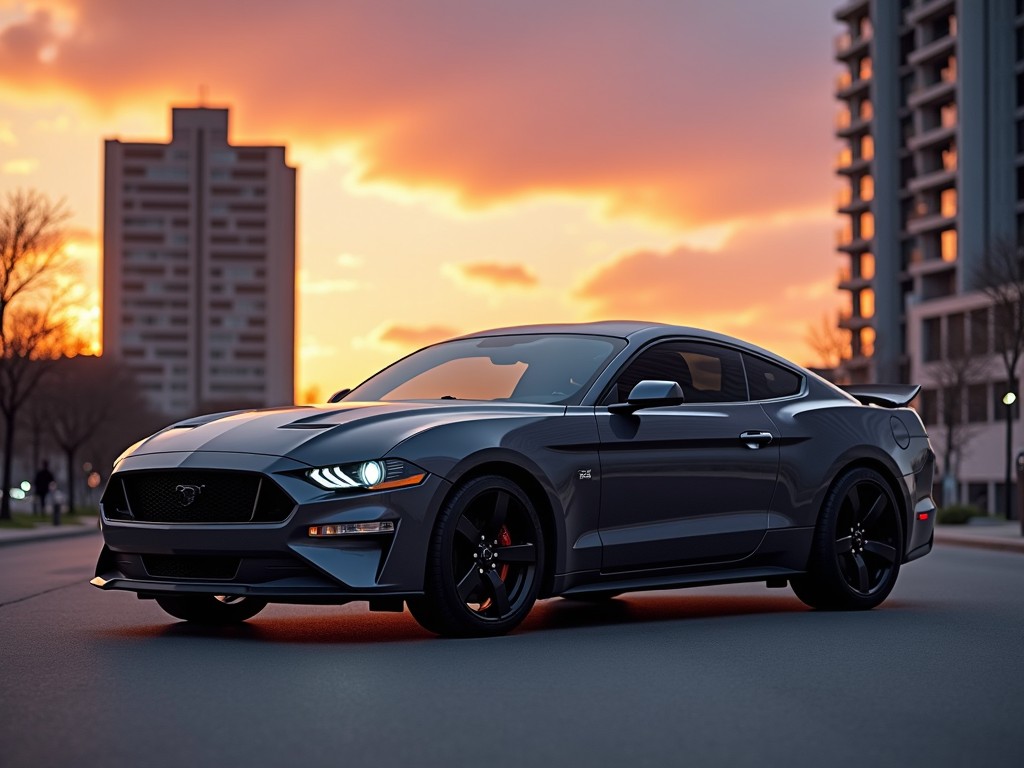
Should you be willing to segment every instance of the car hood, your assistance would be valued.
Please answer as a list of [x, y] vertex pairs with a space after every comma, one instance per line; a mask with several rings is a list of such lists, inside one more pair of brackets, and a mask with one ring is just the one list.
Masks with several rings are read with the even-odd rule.
[[207, 415], [179, 422], [143, 441], [125, 455], [207, 451], [285, 456], [313, 466], [383, 457], [403, 441], [425, 430], [451, 422], [495, 418], [531, 418], [564, 414], [565, 406], [554, 406], [462, 401], [455, 403], [431, 401], [427, 402], [405, 402], [341, 403], [329, 405], [288, 407]]

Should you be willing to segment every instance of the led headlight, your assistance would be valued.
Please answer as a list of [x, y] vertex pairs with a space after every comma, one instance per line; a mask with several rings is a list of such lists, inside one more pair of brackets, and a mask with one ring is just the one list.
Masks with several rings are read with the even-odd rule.
[[415, 485], [421, 483], [427, 474], [418, 467], [400, 460], [389, 459], [387, 460], [372, 460], [352, 464], [325, 466], [310, 470], [305, 474], [315, 485], [328, 490], [346, 490], [350, 489], [383, 490]]

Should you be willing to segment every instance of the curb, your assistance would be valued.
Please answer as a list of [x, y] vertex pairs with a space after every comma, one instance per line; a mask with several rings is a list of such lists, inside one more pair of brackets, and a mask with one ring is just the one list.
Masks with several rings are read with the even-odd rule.
[[935, 545], [943, 545], [983, 549], [1024, 554], [1024, 537], [1020, 540], [973, 537], [954, 537], [950, 538], [935, 536]]
[[95, 518], [78, 526], [70, 526], [54, 533], [53, 528], [31, 529], [27, 534], [5, 535], [0, 532], [0, 547], [9, 546], [18, 544], [65, 538], [90, 534], [100, 534], [99, 530], [95, 523]]

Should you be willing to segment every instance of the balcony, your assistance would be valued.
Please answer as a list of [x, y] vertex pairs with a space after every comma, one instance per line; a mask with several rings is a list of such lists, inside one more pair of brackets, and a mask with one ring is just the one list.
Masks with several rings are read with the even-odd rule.
[[844, 118], [844, 113], [837, 114], [836, 125], [836, 135], [843, 138], [853, 136], [870, 129], [871, 125], [871, 120], [867, 118], [855, 117], [851, 117], [847, 111]]
[[933, 145], [948, 141], [956, 135], [957, 125], [945, 126], [940, 125], [910, 137], [907, 141], [907, 147], [912, 151], [919, 151]]
[[925, 211], [927, 212], [914, 214], [908, 218], [906, 230], [909, 234], [918, 235], [927, 232], [947, 228], [955, 224], [956, 220], [956, 215], [945, 215], [938, 211]]
[[849, 0], [838, 7], [834, 12], [834, 18], [839, 21], [843, 21], [859, 13], [867, 13], [869, 10], [869, 0]]
[[849, 291], [859, 290], [870, 286], [871, 280], [865, 277], [852, 275], [851, 271], [849, 267], [843, 267], [838, 270], [837, 281], [837, 288], [840, 290], [851, 290]]
[[853, 37], [850, 32], [842, 32], [834, 38], [835, 58], [840, 61], [844, 61], [851, 57], [863, 54], [868, 49], [871, 38], [870, 34]]
[[956, 42], [956, 36], [951, 35], [946, 35], [920, 47], [913, 51], [908, 56], [908, 62], [912, 65], [920, 65], [949, 54], [952, 53]]
[[954, 13], [957, 0], [925, 0], [925, 2], [919, 3], [907, 13], [907, 22], [912, 25], [917, 25], [942, 12]]
[[860, 77], [854, 79], [852, 74], [848, 71], [843, 71], [836, 77], [836, 96], [841, 99], [845, 99], [858, 94], [865, 90], [867, 90], [871, 82], [870, 77], [866, 78]]
[[947, 186], [956, 179], [956, 169], [941, 169], [922, 174], [912, 179], [908, 183], [908, 189], [915, 193], [941, 186]]
[[941, 79], [936, 82], [922, 88], [915, 89], [908, 97], [908, 106], [913, 109], [916, 109], [927, 104], [935, 102], [954, 94], [956, 84], [954, 79]]

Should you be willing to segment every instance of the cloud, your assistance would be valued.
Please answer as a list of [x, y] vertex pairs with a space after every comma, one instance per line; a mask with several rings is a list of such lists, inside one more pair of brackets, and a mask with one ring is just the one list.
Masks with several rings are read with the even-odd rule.
[[[833, 145], [828, 111], [820, 108], [831, 89], [830, 10], [818, 0], [791, 0], [784, 16], [777, 3], [652, 1], [644, 4], [525, 1], [513, 3], [323, 3], [316, 0], [224, 2], [185, 0], [158, 6], [133, 0], [79, 0], [68, 13], [66, 0], [42, 0], [0, 31], [0, 92], [56, 103], [84, 101], [106, 115], [129, 109], [165, 110], [169, 99], [193, 98], [197, 82], [210, 85], [213, 100], [235, 104], [234, 137], [350, 149], [358, 162], [358, 182], [441, 194], [472, 210], [538, 196], [568, 196], [590, 200], [610, 215], [644, 216], [683, 226], [705, 225], [816, 205], [829, 193], [828, 169]], [[289, 55], [267, 57], [267, 41]]]
[[0, 169], [4, 173], [15, 175], [30, 175], [39, 167], [39, 161], [34, 158], [19, 158], [5, 162]]
[[744, 338], [800, 360], [809, 357], [804, 340], [809, 325], [836, 306], [838, 299], [834, 286], [833, 219], [824, 219], [740, 229], [718, 252], [681, 247], [665, 252], [643, 250], [626, 253], [603, 263], [584, 276], [573, 292], [573, 298], [584, 305], [586, 313], [594, 319], [628, 318], [657, 321], [708, 328]]
[[350, 292], [360, 289], [362, 285], [357, 281], [348, 279], [328, 278], [319, 278], [311, 276], [305, 269], [299, 271], [299, 291], [304, 295], [310, 296], [315, 295], [326, 295]]
[[13, 130], [11, 122], [6, 120], [0, 120], [0, 145], [13, 146], [17, 145], [17, 138]]
[[460, 282], [468, 284], [476, 284], [497, 289], [528, 289], [536, 287], [539, 281], [534, 272], [526, 265], [491, 262], [467, 262], [453, 265], [444, 265], [441, 270]]
[[459, 330], [443, 325], [435, 325], [417, 326], [398, 323], [387, 323], [375, 329], [364, 339], [355, 339], [355, 346], [360, 347], [372, 346], [389, 348], [414, 349], [429, 345], [461, 334]]
[[337, 256], [336, 261], [337, 265], [346, 269], [360, 267], [364, 262], [363, 257], [349, 253], [343, 253]]

